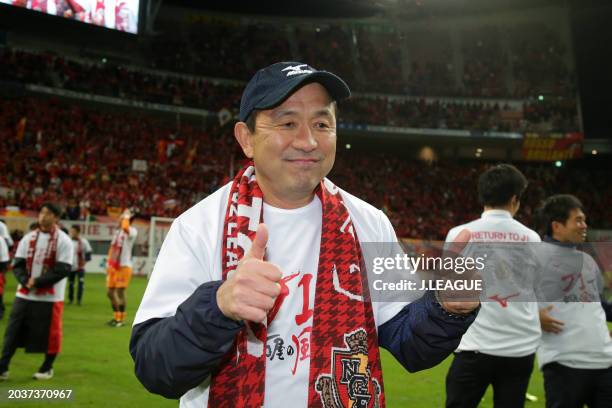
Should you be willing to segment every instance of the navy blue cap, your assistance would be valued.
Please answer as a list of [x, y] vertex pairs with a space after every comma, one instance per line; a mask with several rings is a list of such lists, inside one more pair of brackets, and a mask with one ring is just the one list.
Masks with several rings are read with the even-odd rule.
[[258, 109], [270, 109], [280, 104], [305, 83], [317, 82], [324, 86], [335, 102], [350, 97], [350, 90], [347, 84], [338, 76], [328, 71], [320, 71], [306, 64], [298, 62], [279, 62], [259, 70], [248, 83], [242, 95], [239, 116], [240, 121], [246, 121], [253, 110]]

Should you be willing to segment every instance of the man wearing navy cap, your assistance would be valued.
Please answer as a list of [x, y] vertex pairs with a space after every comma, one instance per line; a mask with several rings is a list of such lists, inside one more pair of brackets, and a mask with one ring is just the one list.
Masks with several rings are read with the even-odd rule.
[[134, 322], [130, 350], [136, 364], [136, 375], [149, 391], [171, 398], [181, 398], [181, 407], [291, 407], [324, 406], [383, 407], [384, 401], [379, 346], [387, 348], [410, 372], [428, 368], [442, 361], [458, 346], [461, 337], [474, 319], [480, 302], [439, 302], [431, 291], [412, 303], [371, 302], [365, 291], [367, 276], [359, 270], [363, 264], [362, 242], [394, 242], [398, 241], [387, 217], [379, 210], [344, 191], [325, 178], [333, 166], [336, 155], [336, 103], [350, 96], [350, 89], [340, 77], [298, 62], [281, 62], [260, 70], [245, 87], [234, 134], [245, 155], [251, 160], [229, 183], [175, 219], [165, 240]]

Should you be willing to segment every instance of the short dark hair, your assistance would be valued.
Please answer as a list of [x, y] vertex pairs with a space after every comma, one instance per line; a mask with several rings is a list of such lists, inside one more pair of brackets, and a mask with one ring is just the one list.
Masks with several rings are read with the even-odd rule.
[[61, 211], [60, 207], [56, 204], [48, 202], [41, 204], [40, 210], [42, 210], [44, 208], [48, 209], [50, 211], [58, 218], [60, 217], [62, 212]]
[[514, 195], [519, 201], [528, 184], [528, 182], [524, 175], [515, 167], [509, 164], [500, 164], [490, 168], [480, 175], [478, 182], [478, 188], [479, 200], [483, 206], [487, 206], [494, 207], [507, 205]]
[[548, 197], [536, 211], [536, 228], [540, 235], [546, 235], [552, 237], [552, 222], [556, 221], [565, 224], [569, 218], [572, 210], [577, 209], [583, 210], [583, 204], [578, 198], [570, 194], [559, 194]]
[[73, 229], [79, 233], [81, 232], [80, 226], [76, 224], [73, 225], [69, 228]]
[[253, 133], [255, 132], [256, 124], [256, 119], [259, 112], [259, 110], [253, 110], [249, 115], [245, 121], [245, 123], [250, 132]]

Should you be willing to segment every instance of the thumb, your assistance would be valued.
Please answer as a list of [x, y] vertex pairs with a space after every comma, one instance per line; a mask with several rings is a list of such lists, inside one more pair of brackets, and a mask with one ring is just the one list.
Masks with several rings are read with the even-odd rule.
[[250, 250], [247, 256], [257, 259], [262, 260], [264, 259], [268, 238], [268, 232], [267, 227], [264, 223], [260, 223], [258, 227], [257, 231]]

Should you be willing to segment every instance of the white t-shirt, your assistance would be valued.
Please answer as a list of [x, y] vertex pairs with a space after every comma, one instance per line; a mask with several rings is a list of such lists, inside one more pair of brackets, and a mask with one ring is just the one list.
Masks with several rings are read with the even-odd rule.
[[9, 247], [13, 245], [13, 241], [8, 230], [8, 228], [4, 223], [0, 221], [0, 237], [5, 239]]
[[[487, 293], [497, 298], [501, 301], [482, 301], [480, 312], [474, 322], [463, 336], [457, 351], [477, 351], [491, 355], [506, 357], [520, 357], [535, 353], [541, 334], [537, 302], [503, 301], [517, 293], [494, 293], [496, 288], [486, 287]], [[501, 210], [491, 210], [483, 212], [481, 218], [466, 224], [450, 229], [445, 242], [452, 242], [462, 230], [467, 229], [471, 232], [470, 242], [478, 243], [482, 247], [487, 243], [492, 243], [494, 248], [497, 243], [513, 243], [516, 250], [530, 251], [534, 248], [521, 244], [531, 242], [541, 242], [539, 235], [512, 218], [511, 214], [507, 211]], [[533, 275], [537, 273], [537, 263], [525, 265]], [[533, 259], [533, 256], [528, 256], [524, 259]], [[524, 295], [532, 297], [533, 292]]]
[[[55, 302], [64, 300], [64, 295], [66, 283], [66, 277], [55, 284], [53, 294], [37, 295], [33, 289], [27, 294], [23, 294], [18, 291], [22, 286], [18, 285], [16, 296], [25, 299], [39, 301]], [[44, 259], [50, 237], [50, 233], [45, 233], [41, 231], [39, 234], [34, 255], [32, 266], [31, 276], [35, 278], [39, 277], [42, 271]], [[58, 229], [58, 237], [56, 257], [55, 261], [71, 265], [73, 254], [73, 246], [72, 241], [68, 235], [62, 231]], [[27, 253], [29, 246], [31, 240], [36, 231], [31, 231], [23, 237], [19, 243], [15, 256], [17, 258], [22, 258], [27, 260]]]
[[567, 301], [563, 302], [540, 302], [539, 307], [543, 308], [553, 305], [549, 313], [552, 317], [565, 323], [562, 330], [559, 334], [543, 332], [537, 355], [540, 368], [549, 362], [556, 362], [572, 368], [585, 369], [604, 369], [612, 366], [612, 341], [606, 321], [605, 313], [600, 303], [601, 273], [596, 263], [590, 255], [575, 249], [552, 244], [542, 244], [541, 257], [549, 261], [543, 266], [547, 269], [542, 279], [546, 279], [545, 285], [553, 284], [559, 287]]
[[[307, 312], [314, 303], [320, 244], [322, 213], [321, 202], [317, 197], [305, 207], [291, 210], [279, 209], [264, 204], [264, 220], [269, 230], [269, 239], [267, 247], [267, 260], [279, 266], [290, 294], [283, 303], [276, 317], [268, 329], [265, 407], [307, 407], [310, 358], [305, 352], [313, 319]], [[173, 316], [178, 306], [202, 284], [208, 281], [221, 280], [222, 275], [221, 260], [222, 232], [230, 185], [228, 184], [187, 211], [174, 221], [163, 244], [141, 304], [134, 320], [134, 325], [152, 318]], [[340, 189], [360, 242], [396, 242], [397, 238], [387, 217], [379, 210]], [[187, 392], [181, 399], [181, 407], [206, 407], [208, 399], [208, 381]], [[377, 327], [389, 320], [403, 308], [406, 303], [381, 303], [373, 302], [373, 310]], [[308, 306], [303, 306], [308, 290]]]
[[85, 259], [85, 253], [91, 253], [92, 251], [91, 245], [87, 239], [82, 237], [78, 237], [80, 238], [73, 240], [73, 250], [72, 267], [72, 271], [75, 271], [79, 269], [79, 258], [78, 251], [79, 247], [78, 242], [80, 239], [81, 243], [81, 249], [82, 253], [81, 256]]
[[120, 228], [116, 231], [113, 240], [120, 234], [126, 234], [123, 244], [119, 260], [121, 267], [132, 267], [132, 254], [133, 246], [137, 236], [138, 232], [135, 227], [129, 226], [129, 232], [127, 233]]
[[0, 263], [3, 262], [8, 262], [9, 260], [9, 252], [7, 244], [4, 239], [0, 239]]

